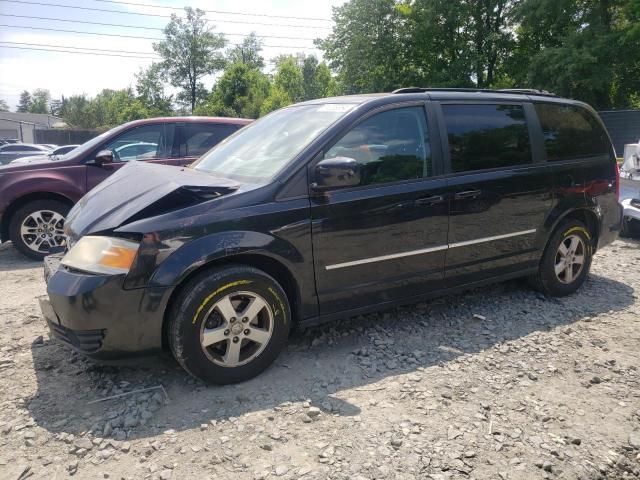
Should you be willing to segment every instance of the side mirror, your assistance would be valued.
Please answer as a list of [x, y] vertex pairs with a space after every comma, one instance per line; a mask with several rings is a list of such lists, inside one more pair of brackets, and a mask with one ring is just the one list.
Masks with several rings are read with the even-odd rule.
[[315, 180], [311, 187], [314, 191], [318, 192], [349, 187], [358, 186], [361, 180], [360, 171], [360, 166], [355, 159], [345, 157], [337, 157], [323, 160], [316, 165], [315, 170]]
[[95, 158], [94, 163], [99, 166], [107, 164], [113, 163], [114, 158], [113, 157], [113, 152], [110, 150], [102, 150], [100, 151], [99, 151]]

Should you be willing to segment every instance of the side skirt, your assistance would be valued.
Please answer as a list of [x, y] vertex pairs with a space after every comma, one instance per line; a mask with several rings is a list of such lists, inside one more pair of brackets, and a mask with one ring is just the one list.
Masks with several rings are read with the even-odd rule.
[[296, 324], [300, 328], [306, 328], [323, 324], [334, 320], [347, 318], [364, 314], [391, 309], [400, 306], [411, 304], [418, 303], [438, 297], [464, 291], [483, 286], [515, 279], [527, 276], [536, 273], [538, 269], [535, 267], [499, 276], [455, 287], [436, 290], [428, 293], [388, 302], [384, 302], [354, 309], [322, 315], [301, 320]]

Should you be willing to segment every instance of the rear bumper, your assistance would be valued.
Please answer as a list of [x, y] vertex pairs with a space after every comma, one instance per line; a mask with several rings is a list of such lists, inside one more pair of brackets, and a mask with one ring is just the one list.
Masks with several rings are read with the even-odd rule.
[[48, 296], [39, 299], [42, 312], [48, 324], [53, 337], [76, 351], [93, 358], [107, 360], [125, 358], [152, 353], [162, 348], [162, 331], [163, 315], [170, 292], [170, 288], [139, 289], [127, 290], [123, 289], [124, 275], [94, 275], [71, 271], [59, 266], [60, 256], [47, 256], [44, 269]]

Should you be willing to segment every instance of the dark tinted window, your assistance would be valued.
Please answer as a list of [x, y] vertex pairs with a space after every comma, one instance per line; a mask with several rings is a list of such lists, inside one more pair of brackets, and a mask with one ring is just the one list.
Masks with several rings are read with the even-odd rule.
[[184, 156], [200, 156], [216, 145], [230, 135], [239, 128], [233, 125], [217, 124], [208, 124], [186, 123], [184, 126]]
[[528, 163], [532, 161], [530, 140], [523, 107], [518, 105], [443, 105], [443, 109], [448, 136], [452, 168], [452, 172], [460, 172], [513, 166]]
[[611, 148], [606, 133], [592, 115], [583, 108], [566, 105], [536, 104], [535, 108], [541, 124], [545, 140], [548, 161], [557, 161], [609, 153]]
[[432, 174], [432, 160], [427, 126], [423, 107], [408, 107], [379, 113], [367, 119], [352, 129], [325, 154], [325, 158], [333, 158], [339, 156], [353, 158], [361, 165], [361, 185], [390, 182], [420, 178]]

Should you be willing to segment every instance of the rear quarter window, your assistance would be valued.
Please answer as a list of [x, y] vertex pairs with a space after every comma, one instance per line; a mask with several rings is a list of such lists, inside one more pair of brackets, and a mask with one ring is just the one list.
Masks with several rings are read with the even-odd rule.
[[592, 114], [584, 108], [572, 105], [535, 104], [535, 109], [539, 118], [543, 132], [548, 161], [560, 161], [607, 154], [611, 153], [611, 146], [606, 133], [602, 127]]

